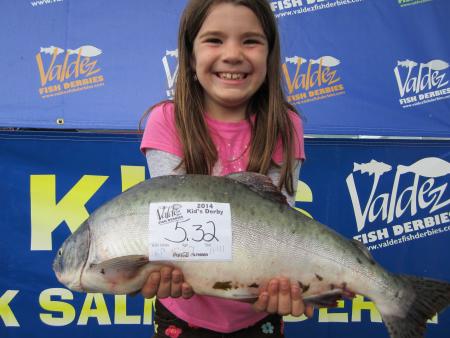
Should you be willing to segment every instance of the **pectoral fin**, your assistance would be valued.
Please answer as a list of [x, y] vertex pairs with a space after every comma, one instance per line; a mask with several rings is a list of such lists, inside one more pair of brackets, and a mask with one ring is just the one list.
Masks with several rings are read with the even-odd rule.
[[335, 307], [337, 306], [337, 302], [338, 300], [342, 300], [344, 294], [342, 289], [334, 289], [318, 295], [315, 295], [304, 297], [304, 302], [312, 305], [318, 307]]

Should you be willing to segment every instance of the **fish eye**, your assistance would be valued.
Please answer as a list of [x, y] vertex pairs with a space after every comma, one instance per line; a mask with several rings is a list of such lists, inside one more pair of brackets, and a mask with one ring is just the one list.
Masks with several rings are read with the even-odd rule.
[[62, 256], [62, 251], [61, 248], [58, 252], [58, 256]]

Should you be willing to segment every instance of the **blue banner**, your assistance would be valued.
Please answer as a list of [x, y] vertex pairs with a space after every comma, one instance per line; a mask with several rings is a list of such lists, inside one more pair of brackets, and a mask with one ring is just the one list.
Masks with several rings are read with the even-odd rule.
[[[449, 22], [450, 2], [445, 0], [285, 0], [269, 2], [279, 24], [282, 41], [282, 67], [283, 83], [288, 100], [300, 110], [305, 118], [305, 131], [309, 134], [333, 134], [450, 137], [450, 67]], [[15, 127], [85, 129], [137, 129], [139, 118], [148, 107], [172, 96], [177, 74], [178, 52], [176, 42], [179, 18], [186, 0], [136, 0], [132, 2], [91, 0], [21, 0], [0, 2], [0, 30], [7, 33], [0, 36], [4, 52], [0, 54], [0, 72], [3, 76], [0, 86], [0, 127]]]
[[[58, 247], [95, 209], [114, 196], [146, 178], [145, 159], [138, 149], [140, 136], [135, 134], [106, 134], [39, 132], [1, 132], [0, 138], [0, 228], [3, 238], [0, 242], [0, 264], [4, 270], [0, 275], [0, 336], [8, 338], [24, 337], [43, 338], [63, 336], [88, 338], [101, 336], [114, 337], [147, 337], [153, 332], [152, 319], [152, 301], [137, 297], [74, 293], [66, 289], [56, 281], [51, 266]], [[450, 238], [450, 193], [448, 187], [450, 168], [449, 141], [409, 141], [306, 139], [308, 159], [303, 166], [296, 199], [297, 208], [335, 229], [347, 237], [357, 239], [364, 243], [378, 262], [392, 272], [411, 274], [450, 281], [450, 263], [446, 260]], [[375, 306], [368, 300], [359, 296], [354, 299], [340, 302], [338, 308], [316, 310], [313, 319], [287, 318], [286, 331], [287, 337], [309, 336], [320, 337], [366, 336], [389, 337]], [[447, 338], [450, 328], [450, 311], [446, 310], [428, 324], [429, 337]]]

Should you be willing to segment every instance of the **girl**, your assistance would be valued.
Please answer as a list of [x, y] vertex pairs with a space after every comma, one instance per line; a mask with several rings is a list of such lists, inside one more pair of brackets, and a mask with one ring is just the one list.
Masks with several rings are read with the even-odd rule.
[[[270, 176], [292, 204], [301, 161], [304, 159], [303, 136], [301, 122], [293, 107], [286, 102], [281, 87], [279, 39], [274, 16], [266, 0], [190, 0], [184, 11], [181, 20], [178, 39], [179, 67], [174, 100], [164, 102], [152, 108], [144, 133], [141, 148], [146, 156], [151, 176], [186, 173], [191, 174], [223, 175], [240, 171], [252, 171]], [[292, 283], [286, 278], [275, 278], [261, 288], [259, 297], [253, 305], [248, 303], [195, 295], [188, 283], [184, 282], [182, 272], [167, 266], [151, 274], [141, 293], [146, 297], [157, 296], [155, 322], [157, 326], [157, 337], [222, 337], [226, 333], [233, 333], [233, 337], [283, 337], [281, 315], [290, 314], [298, 316], [304, 313], [311, 317], [313, 308], [309, 306], [305, 308], [298, 283]]]

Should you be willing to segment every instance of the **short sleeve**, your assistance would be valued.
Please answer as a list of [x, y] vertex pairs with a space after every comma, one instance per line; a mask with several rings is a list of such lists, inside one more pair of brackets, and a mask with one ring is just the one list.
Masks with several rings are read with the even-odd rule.
[[[306, 156], [305, 157], [304, 141], [303, 126], [302, 121], [299, 115], [293, 111], [289, 111], [289, 115], [293, 124], [294, 132], [293, 146], [294, 154], [294, 158], [298, 160], [305, 160]], [[274, 161], [279, 164], [283, 162], [283, 157], [282, 144], [281, 139], [279, 139], [273, 156]]]
[[141, 150], [144, 154], [146, 149], [152, 149], [161, 150], [175, 155], [179, 157], [183, 156], [182, 146], [181, 145], [176, 128], [174, 107], [173, 103], [163, 103], [158, 105], [151, 111], [146, 123], [146, 125], [140, 147]]

